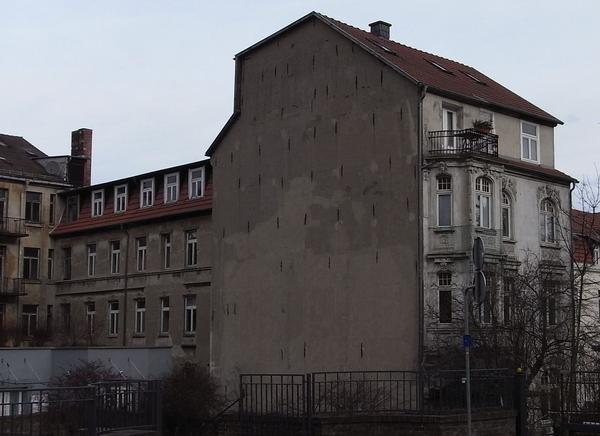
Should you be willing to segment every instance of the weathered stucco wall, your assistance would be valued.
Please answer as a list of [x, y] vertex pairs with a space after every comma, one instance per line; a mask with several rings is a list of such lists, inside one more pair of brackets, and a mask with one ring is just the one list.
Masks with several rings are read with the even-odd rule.
[[212, 365], [214, 373], [235, 388], [239, 372], [277, 372], [381, 368], [414, 369], [417, 360], [418, 320], [417, 239], [418, 232], [417, 179], [417, 152], [418, 88], [315, 19], [293, 29], [237, 60], [241, 65], [241, 114], [212, 157], [215, 184], [214, 215], [213, 329]]

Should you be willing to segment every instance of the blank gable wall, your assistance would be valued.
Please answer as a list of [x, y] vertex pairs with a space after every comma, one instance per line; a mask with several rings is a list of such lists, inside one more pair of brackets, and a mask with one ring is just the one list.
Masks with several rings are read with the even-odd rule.
[[417, 87], [319, 21], [313, 20], [301, 25], [242, 57], [240, 88], [241, 114], [213, 155], [215, 197], [213, 207], [214, 236], [213, 307], [214, 311], [212, 361], [213, 371], [234, 385], [237, 372], [397, 368], [412, 369], [416, 363], [418, 322], [416, 259], [417, 255]]

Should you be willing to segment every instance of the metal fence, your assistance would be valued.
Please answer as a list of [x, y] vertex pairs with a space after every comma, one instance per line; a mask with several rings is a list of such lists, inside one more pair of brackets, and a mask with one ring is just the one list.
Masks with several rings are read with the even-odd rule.
[[428, 133], [429, 147], [429, 154], [433, 156], [446, 156], [466, 154], [479, 154], [490, 155], [496, 157], [498, 156], [498, 136], [490, 133], [482, 132], [476, 129], [464, 129], [462, 130], [448, 130], [432, 131]]
[[64, 387], [28, 388], [15, 386], [9, 387], [0, 387], [0, 435], [91, 435], [118, 429], [159, 429], [161, 424], [160, 415], [160, 381], [111, 381], [80, 387]]

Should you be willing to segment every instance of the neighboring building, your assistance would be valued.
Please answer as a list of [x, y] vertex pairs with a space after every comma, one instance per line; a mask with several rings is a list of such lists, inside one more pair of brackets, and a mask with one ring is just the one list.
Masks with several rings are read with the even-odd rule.
[[[313, 12], [236, 55], [234, 113], [209, 149], [214, 171], [214, 245], [212, 370], [233, 388], [239, 372], [303, 372], [312, 370], [415, 369], [437, 355], [436, 338], [441, 335], [462, 337], [452, 315], [454, 302], [471, 279], [470, 252], [474, 236], [482, 236], [486, 247], [486, 267], [494, 300], [501, 300], [507, 270], [516, 269], [528, 249], [546, 262], [557, 280], [566, 277], [568, 262], [557, 226], [569, 227], [558, 211], [569, 207], [571, 178], [554, 169], [554, 128], [560, 121], [472, 68], [389, 40], [390, 25], [381, 21], [372, 24], [370, 33]], [[499, 316], [489, 309], [485, 316]]]
[[51, 234], [54, 246], [55, 323], [52, 327], [57, 343], [117, 346], [180, 346], [186, 355], [208, 364], [211, 269], [211, 217], [212, 185], [210, 164], [205, 160], [63, 192], [59, 195], [65, 206], [60, 223]]
[[62, 205], [57, 193], [73, 186], [89, 185], [89, 171], [91, 163], [91, 146], [92, 130], [80, 129], [72, 133], [72, 147], [70, 156], [48, 156], [21, 137], [0, 134], [0, 345], [34, 344], [45, 340], [47, 336], [44, 327], [47, 314], [46, 309], [52, 302], [52, 295], [47, 292], [46, 285], [51, 278], [54, 250], [48, 234], [57, 225]]

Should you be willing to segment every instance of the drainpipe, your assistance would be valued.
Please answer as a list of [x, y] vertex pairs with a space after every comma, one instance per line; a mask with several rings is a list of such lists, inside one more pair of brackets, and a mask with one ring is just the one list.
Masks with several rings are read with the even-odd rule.
[[421, 84], [418, 107], [418, 123], [417, 166], [418, 170], [417, 177], [417, 202], [418, 206], [417, 217], [418, 226], [417, 233], [418, 242], [417, 263], [418, 289], [418, 310], [419, 322], [418, 343], [418, 361], [419, 369], [422, 369], [424, 362], [424, 279], [423, 275], [424, 271], [424, 261], [423, 256], [424, 252], [423, 231], [423, 142], [424, 127], [423, 114], [423, 101], [427, 92], [427, 85]]
[[574, 260], [573, 242], [572, 213], [572, 195], [576, 186], [576, 182], [571, 182], [571, 187], [569, 193], [569, 235], [570, 239], [569, 243], [571, 247], [570, 252], [570, 269], [569, 276], [571, 291], [571, 304], [572, 308], [571, 319], [572, 342], [571, 347], [577, 345], [576, 347], [572, 348], [571, 355], [570, 370], [570, 374], [573, 374], [575, 370], [575, 366], [578, 356], [578, 344], [575, 344], [575, 335], [576, 313], [574, 293], [575, 293]]
[[129, 230], [123, 225], [121, 225], [121, 230], [125, 232], [126, 238], [125, 256], [124, 277], [124, 281], [123, 292], [124, 296], [123, 309], [123, 325], [122, 329], [123, 333], [122, 340], [122, 344], [124, 347], [127, 346], [127, 325], [128, 303], [128, 277], [129, 255], [130, 237]]

